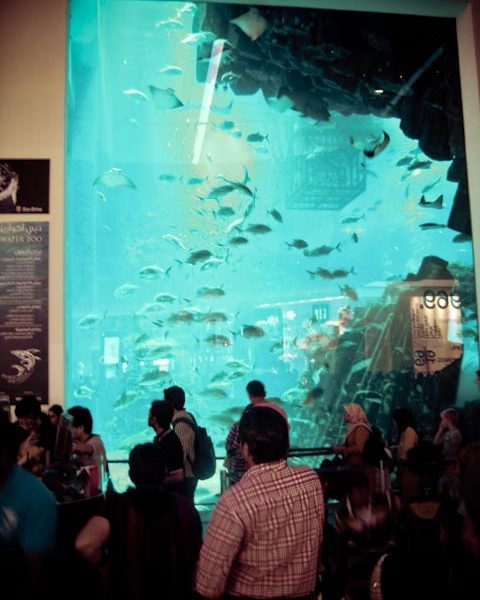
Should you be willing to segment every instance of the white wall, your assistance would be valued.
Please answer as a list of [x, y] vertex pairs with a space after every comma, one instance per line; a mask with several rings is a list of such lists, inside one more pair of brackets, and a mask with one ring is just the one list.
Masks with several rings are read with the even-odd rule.
[[[49, 158], [51, 162], [50, 203], [50, 215], [33, 216], [22, 215], [22, 220], [43, 220], [50, 222], [49, 316], [50, 362], [50, 402], [63, 403], [64, 377], [63, 284], [63, 211], [64, 189], [64, 115], [66, 27], [67, 0], [0, 0], [0, 158]], [[367, 7], [372, 10], [419, 13], [426, 14], [449, 16], [458, 15], [459, 47], [465, 114], [467, 155], [469, 164], [469, 180], [474, 231], [474, 247], [477, 260], [477, 297], [480, 298], [480, 173], [478, 158], [480, 154], [480, 129], [479, 70], [471, 57], [480, 56], [480, 0], [472, 0], [474, 11], [461, 0], [403, 0], [396, 9], [395, 3], [384, 0], [368, 0], [364, 2], [347, 0], [323, 1], [319, 0], [289, 1], [277, 0], [275, 4], [354, 9]], [[2, 221], [17, 220], [18, 215], [1, 216]], [[259, 4], [268, 4], [270, 0], [259, 0]], [[474, 17], [478, 25], [474, 29]]]

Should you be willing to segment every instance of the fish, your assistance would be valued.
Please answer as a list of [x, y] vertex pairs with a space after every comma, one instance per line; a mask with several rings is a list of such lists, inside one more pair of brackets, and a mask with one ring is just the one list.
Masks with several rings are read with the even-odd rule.
[[194, 186], [200, 185], [204, 183], [208, 180], [208, 176], [202, 178], [200, 177], [192, 177], [187, 180], [187, 185]]
[[242, 137], [243, 134], [242, 133], [239, 129], [233, 129], [235, 130], [231, 131], [231, 134], [233, 137], [238, 139], [238, 138]]
[[355, 223], [359, 221], [360, 220], [365, 218], [365, 214], [360, 215], [362, 216], [354, 217], [350, 217], [344, 218], [341, 222], [342, 224], [346, 224]]
[[94, 390], [88, 386], [86, 385], [81, 385], [75, 389], [73, 393], [74, 393], [74, 397], [80, 399], [85, 399], [90, 398], [94, 395]]
[[419, 206], [423, 206], [421, 207], [426, 208], [443, 209], [443, 202], [444, 198], [443, 194], [439, 195], [436, 200], [431, 202], [427, 202], [424, 195], [422, 195], [420, 200], [419, 202]]
[[407, 156], [398, 161], [396, 164], [396, 166], [405, 166], [409, 164], [410, 164], [413, 159], [413, 157]]
[[126, 96], [134, 100], [142, 102], [143, 101], [148, 101], [148, 96], [144, 93], [139, 90], [132, 88], [128, 88], [130, 89], [123, 90], [122, 93]]
[[177, 181], [177, 176], [169, 173], [164, 173], [159, 176], [158, 179], [163, 182], [170, 183]]
[[212, 199], [219, 200], [230, 193], [235, 189], [231, 184], [225, 185], [219, 186], [212, 188], [206, 197], [206, 199]]
[[222, 217], [228, 217], [232, 216], [236, 213], [235, 212], [233, 208], [228, 206], [224, 206], [226, 207], [221, 207], [216, 213], [217, 216]]
[[161, 237], [167, 241], [171, 242], [175, 245], [184, 250], [186, 250], [186, 247], [183, 241], [180, 237], [173, 234], [165, 234]]
[[169, 324], [190, 323], [195, 321], [196, 314], [195, 312], [184, 309], [170, 315], [167, 321]]
[[275, 220], [281, 223], [283, 223], [283, 218], [281, 214], [278, 210], [274, 209], [267, 211]]
[[202, 317], [199, 322], [206, 323], [211, 323], [226, 322], [229, 320], [227, 315], [225, 313], [219, 312], [211, 312], [202, 316]]
[[143, 267], [139, 270], [138, 274], [141, 279], [151, 280], [161, 278], [159, 277], [168, 276], [171, 266], [166, 270], [156, 265], [150, 265]]
[[138, 359], [146, 360], [146, 359], [150, 360], [167, 357], [171, 356], [174, 348], [173, 344], [164, 340], [153, 339], [152, 338], [135, 345], [135, 354]]
[[407, 170], [409, 171], [413, 171], [419, 169], [425, 170], [430, 168], [432, 164], [432, 161], [428, 160], [423, 160], [425, 161], [416, 161], [410, 165], [408, 166]]
[[426, 222], [428, 223], [423, 223], [418, 226], [423, 230], [431, 230], [442, 229], [446, 228], [446, 224], [441, 224], [430, 222]]
[[152, 98], [153, 103], [156, 110], [172, 110], [180, 108], [184, 105], [176, 95], [172, 88], [159, 88], [155, 86], [150, 85], [149, 87]]
[[183, 69], [180, 67], [172, 65], [166, 65], [166, 66], [156, 71], [160, 74], [171, 76], [179, 76], [183, 74]]
[[262, 224], [251, 224], [247, 227], [246, 231], [252, 234], [259, 235], [265, 234], [272, 231], [271, 228], [266, 225]]
[[340, 251], [340, 242], [334, 247], [332, 247], [327, 245], [323, 245], [320, 247], [315, 248], [309, 251], [306, 248], [303, 252], [303, 254], [308, 257], [313, 257], [326, 256], [330, 254], [334, 250]]
[[162, 27], [167, 30], [179, 30], [184, 28], [184, 24], [180, 21], [176, 19], [170, 18], [170, 19], [159, 21], [155, 24], [156, 29], [157, 28]]
[[234, 24], [253, 42], [257, 40], [265, 32], [269, 25], [267, 20], [263, 17], [258, 9], [252, 7], [245, 13], [235, 18], [230, 20], [230, 23]]
[[124, 390], [121, 395], [120, 395], [112, 406], [113, 410], [118, 410], [124, 408], [134, 402], [137, 398], [137, 392], [134, 390]]
[[244, 361], [238, 360], [230, 360], [225, 363], [225, 366], [230, 369], [236, 370], [240, 369], [244, 369], [246, 371], [250, 371], [253, 369], [253, 365], [250, 364]]
[[175, 302], [178, 298], [178, 297], [168, 293], [158, 293], [154, 298], [154, 302], [159, 303], [167, 304], [171, 304]]
[[204, 262], [200, 268], [201, 272], [202, 271], [212, 268], [217, 268], [217, 267], [225, 262], [225, 260], [217, 257], [212, 256], [212, 257], [208, 259]]
[[198, 289], [197, 289], [196, 293], [199, 297], [208, 298], [216, 298], [221, 297], [225, 295], [225, 291], [221, 288], [218, 288], [206, 286]]
[[347, 285], [343, 286], [339, 286], [339, 288], [342, 292], [345, 295], [349, 298], [354, 301], [358, 300], [358, 295], [355, 289]]
[[390, 137], [387, 132], [383, 131], [381, 140], [378, 135], [370, 136], [367, 141], [356, 141], [351, 135], [350, 142], [354, 147], [359, 148], [359, 145], [363, 146], [363, 154], [368, 158], [373, 158], [379, 155], [388, 145], [390, 141]]
[[305, 241], [301, 239], [294, 239], [291, 243], [287, 242], [285, 242], [288, 247], [292, 247], [298, 249], [303, 249], [308, 247], [308, 243]]
[[217, 177], [225, 181], [229, 185], [230, 185], [239, 192], [252, 198], [256, 197], [253, 191], [246, 185], [250, 180], [247, 168], [243, 165], [244, 173], [244, 178], [242, 182], [240, 181], [230, 179], [222, 175], [218, 175]]
[[237, 228], [244, 222], [245, 218], [246, 217], [240, 217], [236, 219], [235, 219], [231, 222], [230, 222], [225, 231], [225, 234], [229, 234], [233, 229]]
[[200, 31], [196, 33], [191, 33], [181, 40], [181, 43], [187, 45], [191, 46], [195, 46], [199, 44], [214, 42], [216, 39], [216, 35], [212, 32]]
[[216, 386], [207, 386], [203, 391], [199, 392], [199, 397], [211, 397], [220, 399], [227, 398], [229, 395], [227, 391], [226, 392], [224, 388]]
[[353, 242], [356, 243], [358, 243], [359, 239], [358, 234], [355, 232], [353, 232], [351, 237]]
[[314, 272], [308, 270], [305, 272], [309, 273], [312, 279], [316, 276], [318, 276], [324, 279], [333, 279], [335, 278], [332, 272], [327, 269], [325, 269], [320, 267]]
[[242, 236], [235, 236], [237, 237], [230, 238], [228, 242], [229, 245], [234, 246], [238, 246], [243, 245], [248, 243], [248, 239]]
[[264, 141], [268, 141], [268, 133], [267, 135], [263, 135], [257, 132], [258, 133], [249, 134], [246, 138], [247, 141], [251, 143], [261, 143]]
[[253, 325], [242, 325], [242, 329], [241, 332], [242, 336], [248, 339], [253, 338], [263, 337], [265, 335], [265, 331], [260, 327]]
[[227, 337], [223, 335], [219, 334], [213, 334], [204, 339], [206, 340], [204, 341], [213, 346], [230, 346], [232, 345], [232, 341]]
[[460, 233], [456, 235], [452, 240], [453, 243], [458, 243], [471, 242], [472, 238], [470, 235], [464, 233]]
[[220, 130], [225, 131], [231, 131], [235, 129], [235, 123], [230, 120], [226, 120], [219, 124], [212, 124], [212, 126]]
[[95, 326], [101, 319], [101, 317], [97, 315], [93, 314], [89, 314], [79, 320], [78, 325], [77, 325], [79, 329], [89, 329]]
[[136, 190], [136, 187], [132, 180], [128, 178], [120, 168], [113, 168], [109, 170], [104, 172], [97, 177], [93, 183], [94, 186], [100, 184], [104, 185], [108, 187], [128, 187]]
[[212, 253], [208, 250], [197, 250], [199, 251], [192, 252], [189, 256], [185, 262], [186, 262], [193, 265], [198, 263], [200, 262], [204, 262], [211, 257], [212, 257]]
[[144, 386], [148, 386], [155, 385], [165, 380], [170, 377], [170, 373], [167, 371], [161, 370], [157, 368], [146, 372], [142, 376], [139, 382], [139, 385]]
[[223, 84], [227, 84], [237, 80], [241, 79], [241, 75], [237, 74], [232, 71], [228, 71], [221, 75], [220, 82]]
[[136, 293], [139, 288], [135, 285], [133, 284], [127, 283], [117, 287], [114, 291], [114, 296], [118, 298], [132, 295]]
[[106, 202], [107, 200], [106, 195], [101, 192], [97, 190], [95, 191], [97, 198], [103, 202]]
[[350, 274], [356, 274], [353, 266], [350, 270], [340, 269], [335, 269], [332, 273], [333, 278], [342, 278], [347, 276]]

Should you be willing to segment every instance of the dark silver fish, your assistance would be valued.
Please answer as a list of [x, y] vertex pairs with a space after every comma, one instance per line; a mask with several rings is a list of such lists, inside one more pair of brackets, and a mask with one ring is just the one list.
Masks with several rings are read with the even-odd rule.
[[359, 239], [358, 234], [355, 232], [353, 232], [351, 238], [352, 236], [352, 240], [354, 243], [358, 243]]
[[428, 223], [423, 223], [418, 226], [423, 230], [429, 230], [442, 229], [446, 228], [446, 224], [441, 224], [430, 222], [426, 222]]
[[159, 88], [155, 86], [149, 86], [150, 91], [152, 98], [153, 103], [156, 110], [170, 110], [177, 109], [183, 106], [183, 102], [181, 102], [177, 96], [172, 88]]
[[334, 279], [335, 277], [332, 272], [327, 269], [325, 269], [320, 267], [315, 271], [313, 272], [308, 270], [305, 272], [309, 273], [312, 279], [316, 276], [318, 276], [324, 279]]
[[247, 339], [251, 338], [255, 338], [262, 337], [265, 335], [265, 331], [260, 327], [253, 325], [244, 325], [243, 324], [241, 333], [243, 337], [247, 338]]
[[224, 296], [226, 292], [222, 288], [205, 286], [200, 288], [196, 291], [197, 296], [205, 298], [216, 298]]
[[251, 143], [261, 143], [264, 141], [268, 141], [268, 133], [267, 135], [263, 135], [257, 132], [258, 133], [249, 134], [246, 138], [247, 141]]
[[335, 247], [333, 247], [326, 245], [309, 250], [305, 249], [303, 254], [308, 257], [316, 257], [329, 255], [334, 249], [340, 251], [340, 242]]
[[203, 262], [212, 257], [212, 253], [208, 250], [197, 250], [199, 251], [192, 252], [185, 262], [186, 262], [193, 265], [198, 263]]
[[265, 234], [272, 231], [271, 228], [266, 225], [262, 224], [252, 224], [247, 227], [246, 231], [252, 234], [258, 235], [259, 234]]
[[201, 317], [200, 322], [205, 323], [213, 323], [226, 322], [229, 320], [227, 315], [225, 313], [219, 312], [211, 312], [206, 314]]
[[222, 198], [235, 190], [233, 185], [227, 184], [229, 185], [225, 185], [212, 188], [206, 197], [206, 199], [213, 199], [218, 200]]
[[230, 217], [234, 215], [235, 213], [234, 209], [228, 206], [224, 206], [226, 207], [222, 207], [216, 212], [216, 216], [223, 217]]
[[281, 223], [283, 223], [283, 218], [281, 214], [278, 210], [274, 209], [267, 211], [275, 220]]
[[157, 368], [144, 373], [140, 381], [139, 380], [139, 385], [144, 386], [152, 386], [158, 384], [163, 381], [169, 378], [170, 376], [169, 372], [167, 371], [160, 370]]
[[452, 240], [453, 243], [458, 243], [471, 242], [472, 238], [471, 236], [463, 233], [460, 233], [456, 235]]
[[160, 181], [168, 183], [172, 183], [176, 181], [177, 180], [177, 176], [174, 175], [169, 173], [163, 173], [165, 174], [161, 174], [158, 178]]
[[233, 121], [229, 120], [225, 120], [219, 124], [212, 124], [212, 126], [223, 131], [233, 131], [235, 128], [235, 124]]
[[405, 166], [410, 164], [413, 159], [412, 157], [406, 156], [398, 161], [396, 164], [396, 166]]
[[184, 309], [170, 315], [170, 316], [167, 320], [169, 324], [190, 323], [194, 322], [197, 313]]
[[333, 278], [342, 278], [347, 276], [350, 274], [355, 274], [354, 268], [353, 266], [350, 270], [340, 269], [335, 269], [332, 273]]
[[427, 193], [437, 185], [441, 180], [440, 178], [430, 184], [426, 186], [422, 189], [422, 194], [426, 194]]
[[444, 198], [443, 194], [439, 196], [438, 196], [436, 200], [431, 202], [427, 202], [424, 195], [422, 195], [420, 200], [418, 205], [424, 208], [442, 209], [443, 207], [443, 202]]
[[349, 298], [354, 301], [358, 300], [358, 294], [355, 289], [347, 285], [343, 286], [339, 286], [339, 287], [343, 294]]
[[350, 224], [355, 223], [362, 219], [364, 219], [365, 215], [363, 213], [361, 216], [357, 217], [349, 217], [345, 218], [340, 222], [343, 224]]
[[217, 334], [213, 334], [209, 336], [204, 340], [209, 344], [215, 346], [230, 346], [232, 345], [232, 341], [227, 337], [223, 335]]
[[412, 171], [418, 169], [423, 169], [421, 170], [429, 169], [432, 164], [432, 161], [428, 160], [424, 160], [426, 161], [416, 161], [410, 165], [408, 167], [408, 171]]
[[196, 186], [196, 185], [200, 185], [204, 183], [208, 180], [208, 176], [207, 176], [203, 178], [197, 177], [192, 177], [187, 180], [187, 185]]
[[248, 239], [244, 237], [240, 236], [235, 236], [237, 237], [230, 238], [228, 242], [229, 245], [234, 246], [238, 246], [243, 245], [248, 243]]
[[291, 243], [287, 242], [285, 242], [288, 247], [292, 247], [298, 249], [303, 249], [307, 247], [308, 247], [308, 243], [305, 241], [301, 239], [294, 239]]

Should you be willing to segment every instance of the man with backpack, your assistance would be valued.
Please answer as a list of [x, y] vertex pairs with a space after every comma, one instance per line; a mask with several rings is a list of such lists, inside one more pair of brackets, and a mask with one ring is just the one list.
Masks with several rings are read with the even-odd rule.
[[195, 448], [196, 426], [195, 420], [193, 416], [185, 410], [185, 392], [180, 386], [172, 386], [164, 390], [164, 399], [172, 405], [173, 409], [173, 416], [172, 425], [175, 432], [180, 440], [183, 450], [183, 454], [185, 478], [184, 485], [186, 494], [193, 502], [195, 490], [197, 486], [198, 480], [194, 474], [192, 466], [195, 460]]

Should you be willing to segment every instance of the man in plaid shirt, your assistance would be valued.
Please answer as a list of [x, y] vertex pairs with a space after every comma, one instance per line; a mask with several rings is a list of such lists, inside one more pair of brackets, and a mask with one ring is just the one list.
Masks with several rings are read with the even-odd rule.
[[224, 492], [213, 513], [197, 567], [194, 590], [202, 597], [210, 599], [223, 598], [305, 600], [312, 598], [319, 566], [323, 528], [324, 507], [321, 483], [316, 473], [310, 468], [288, 466], [286, 459], [289, 447], [288, 425], [282, 415], [269, 407], [253, 407], [243, 415], [240, 422], [240, 437], [242, 453], [249, 469], [239, 482]]

